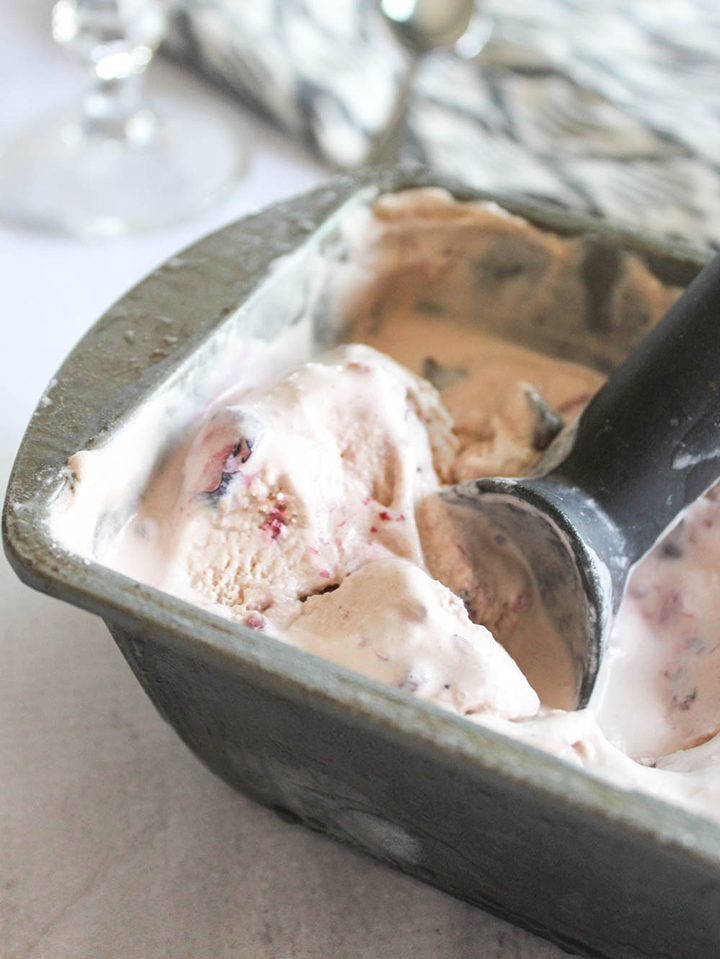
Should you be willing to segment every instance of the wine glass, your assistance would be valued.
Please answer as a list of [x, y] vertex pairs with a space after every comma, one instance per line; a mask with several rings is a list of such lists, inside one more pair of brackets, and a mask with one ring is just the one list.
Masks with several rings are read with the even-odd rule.
[[28, 226], [86, 238], [113, 237], [172, 224], [193, 216], [229, 192], [244, 174], [245, 156], [241, 132], [234, 117], [211, 101], [198, 106], [167, 95], [153, 105], [143, 97], [143, 75], [166, 31], [165, 5], [157, 0], [57, 0], [52, 11], [53, 38], [89, 65], [93, 84], [80, 104], [38, 122], [0, 151], [0, 217]]

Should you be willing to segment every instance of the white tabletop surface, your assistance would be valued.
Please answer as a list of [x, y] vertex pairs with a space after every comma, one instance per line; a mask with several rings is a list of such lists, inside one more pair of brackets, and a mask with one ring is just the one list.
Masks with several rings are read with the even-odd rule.
[[[529, 934], [330, 841], [284, 822], [212, 777], [153, 710], [100, 620], [29, 590], [0, 557], [0, 955], [6, 959], [172, 959], [288, 957], [491, 957], [495, 959], [556, 959], [565, 953]], [[15, 451], [35, 404], [61, 360], [97, 317], [132, 284], [186, 244], [247, 212], [320, 182], [328, 173], [280, 135], [247, 116], [251, 161], [247, 178], [230, 199], [202, 217], [166, 231], [110, 243], [80, 243], [0, 226], [0, 288], [3, 371], [0, 377], [0, 490], [4, 490]], [[84, 87], [84, 72], [54, 48], [48, 34], [49, 3], [4, 0], [0, 13], [0, 139], [43, 112], [76, 97]], [[218, 95], [165, 63], [152, 65], [151, 82], [198, 96]]]

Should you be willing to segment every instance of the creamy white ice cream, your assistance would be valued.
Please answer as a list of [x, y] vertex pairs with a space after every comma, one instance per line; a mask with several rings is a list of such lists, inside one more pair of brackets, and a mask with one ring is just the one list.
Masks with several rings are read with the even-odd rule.
[[[590, 708], [577, 713], [555, 709], [557, 679], [544, 672], [536, 603], [528, 585], [508, 574], [504, 595], [467, 602], [473, 566], [433, 513], [433, 494], [440, 486], [483, 475], [517, 475], [532, 470], [560, 420], [571, 422], [601, 383], [601, 373], [499, 340], [492, 331], [509, 329], [521, 315], [539, 346], [554, 346], [547, 310], [561, 304], [557, 341], [607, 366], [614, 358], [615, 340], [588, 332], [574, 318], [585, 308], [578, 276], [583, 253], [578, 241], [543, 234], [489, 206], [455, 203], [436, 190], [385, 199], [350, 222], [347, 275], [338, 284], [350, 340], [363, 340], [319, 356], [264, 385], [244, 385], [210, 409], [172, 456], [160, 463], [123, 532], [102, 546], [102, 563], [189, 601], [594, 770], [625, 788], [638, 788], [720, 818], [720, 500], [712, 493], [687, 512], [682, 522], [634, 571]], [[664, 287], [634, 258], [627, 259], [604, 321], [611, 325], [624, 309], [646, 326], [664, 312], [676, 293]], [[515, 643], [537, 644], [537, 669], [528, 682], [498, 638], [513, 652]], [[71, 460], [77, 496], [88, 453]], [[479, 312], [487, 322], [481, 335], [473, 319]], [[487, 306], [477, 295], [487, 287]]]

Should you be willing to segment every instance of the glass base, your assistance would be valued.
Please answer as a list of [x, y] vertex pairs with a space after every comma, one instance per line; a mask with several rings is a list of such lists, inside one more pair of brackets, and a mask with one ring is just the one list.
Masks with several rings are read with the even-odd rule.
[[247, 163], [239, 124], [229, 111], [218, 109], [213, 103], [199, 106], [167, 97], [152, 104], [157, 110], [142, 109], [126, 124], [126, 135], [113, 137], [89, 130], [77, 108], [42, 120], [7, 145], [0, 155], [0, 217], [25, 226], [85, 238], [111, 238], [179, 223], [201, 212], [228, 194], [242, 178]]

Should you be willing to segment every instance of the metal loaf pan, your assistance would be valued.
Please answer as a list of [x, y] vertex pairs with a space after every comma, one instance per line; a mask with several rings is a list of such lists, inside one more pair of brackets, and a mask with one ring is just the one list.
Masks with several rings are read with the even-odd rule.
[[[342, 207], [363, 193], [430, 185], [445, 186], [462, 199], [479, 197], [425, 170], [386, 169], [362, 171], [240, 221], [208, 237], [155, 271], [102, 317], [67, 358], [34, 415], [15, 462], [3, 516], [4, 547], [19, 576], [31, 586], [101, 615], [155, 707], [210, 770], [243, 792], [310, 827], [358, 847], [408, 873], [588, 956], [701, 958], [717, 955], [720, 938], [720, 826], [637, 793], [622, 791], [556, 759], [125, 578], [55, 542], [45, 522], [52, 502], [66, 478], [65, 460], [76, 450], [101, 445], [115, 434], [149, 395], [158, 392], [231, 324], [250, 323], [257, 298], [281, 281], [273, 262], [308, 245]], [[539, 226], [564, 234], [591, 233], [601, 247], [638, 251], [661, 280], [688, 283], [707, 257], [704, 253], [537, 204], [498, 198], [503, 205]], [[174, 318], [172, 348], [162, 318]], [[127, 329], [139, 332], [131, 352], [127, 347]], [[278, 329], [292, 317], [278, 314]]]

